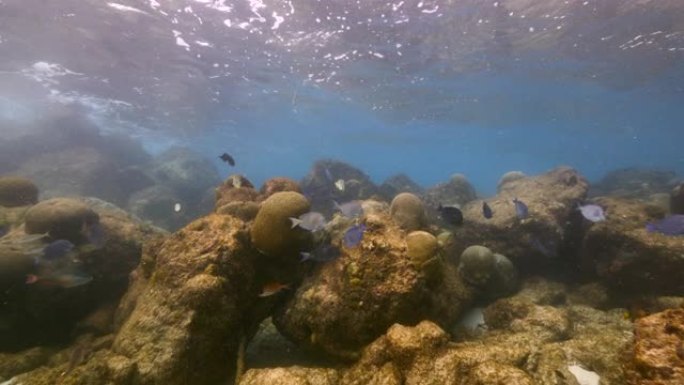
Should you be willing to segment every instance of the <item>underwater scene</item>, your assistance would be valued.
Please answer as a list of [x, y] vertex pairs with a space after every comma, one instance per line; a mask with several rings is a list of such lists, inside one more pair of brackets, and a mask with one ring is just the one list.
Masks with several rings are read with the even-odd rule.
[[684, 385], [684, 0], [0, 0], [0, 385]]

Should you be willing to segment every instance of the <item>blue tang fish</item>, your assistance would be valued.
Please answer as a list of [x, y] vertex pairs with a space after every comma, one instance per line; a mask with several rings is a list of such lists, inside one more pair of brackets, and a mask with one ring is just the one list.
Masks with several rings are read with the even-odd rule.
[[528, 217], [529, 211], [527, 205], [523, 202], [519, 200], [516, 198], [514, 198], [513, 201], [516, 211], [516, 215], [518, 219], [524, 219]]
[[671, 236], [684, 235], [684, 215], [678, 214], [676, 215], [671, 215], [659, 221], [647, 224], [646, 227], [647, 231], [651, 232], [655, 232]]
[[363, 238], [364, 231], [366, 230], [366, 224], [359, 224], [351, 227], [345, 232], [343, 240], [345, 247], [349, 248], [353, 248], [359, 245], [359, 244]]

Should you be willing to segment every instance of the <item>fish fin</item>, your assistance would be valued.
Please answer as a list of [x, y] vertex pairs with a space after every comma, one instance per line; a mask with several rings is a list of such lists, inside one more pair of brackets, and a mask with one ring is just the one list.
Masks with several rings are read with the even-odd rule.
[[300, 256], [301, 256], [300, 262], [304, 262], [312, 259], [311, 253], [307, 252], [300, 252]]
[[299, 218], [290, 217], [291, 224], [291, 228], [295, 228], [296, 227], [302, 223], [302, 220], [298, 219]]

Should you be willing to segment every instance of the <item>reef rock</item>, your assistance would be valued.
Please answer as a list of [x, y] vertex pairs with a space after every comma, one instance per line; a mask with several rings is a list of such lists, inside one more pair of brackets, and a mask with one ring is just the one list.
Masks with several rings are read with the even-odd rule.
[[399, 174], [390, 177], [383, 182], [379, 187], [379, 192], [387, 201], [391, 201], [395, 196], [401, 193], [406, 192], [418, 195], [422, 195], [424, 189], [406, 175], [404, 174]]
[[638, 319], [635, 324], [635, 343], [633, 351], [633, 361], [630, 372], [629, 384], [636, 385], [675, 385], [684, 383], [684, 308], [669, 310]]
[[437, 207], [440, 205], [453, 205], [462, 206], [471, 201], [475, 200], [477, 196], [474, 188], [463, 174], [453, 174], [448, 182], [439, 184], [426, 190], [424, 196], [425, 202], [431, 207]]
[[545, 298], [543, 292], [550, 283], [539, 281], [531, 285], [526, 284], [525, 294], [497, 301], [485, 309], [486, 328], [482, 336], [474, 340], [453, 343], [442, 329], [432, 322], [424, 321], [414, 326], [393, 325], [387, 332], [365, 348], [358, 362], [341, 373], [340, 385], [381, 384], [525, 384], [566, 384], [575, 383], [569, 368], [575, 364], [594, 371], [601, 377], [601, 384], [619, 385], [625, 383], [624, 354], [631, 345], [631, 323], [625, 320], [620, 312], [605, 312], [582, 306], [546, 305], [532, 301]]
[[159, 247], [145, 250], [155, 254], [143, 257], [142, 273], [148, 271], [150, 275], [135, 302], [134, 310], [122, 325], [112, 347], [112, 352], [134, 362], [133, 375], [137, 384], [217, 384], [229, 378], [230, 370], [226, 363], [233, 362], [242, 335], [256, 322], [250, 309], [257, 300], [260, 289], [255, 280], [255, 268], [262, 260], [250, 246], [248, 231], [243, 222], [231, 216], [211, 215], [193, 222], [167, 239]]
[[96, 212], [83, 203], [73, 198], [55, 198], [43, 201], [31, 207], [27, 212], [25, 218], [25, 231], [29, 234], [42, 234], [47, 233], [54, 239], [65, 239], [77, 244], [86, 241], [83, 231], [84, 227], [99, 223], [99, 217]]
[[[473, 290], [461, 281], [452, 264], [435, 257], [433, 269], [428, 263], [418, 267], [407, 254], [405, 235], [386, 213], [365, 216], [364, 222], [367, 228], [360, 244], [353, 248], [341, 247], [342, 255], [335, 260], [326, 263], [315, 270], [313, 275], [306, 277], [293, 295], [274, 316], [274, 323], [283, 334], [302, 346], [308, 346], [342, 359], [356, 359], [362, 347], [384, 333], [387, 328], [395, 323], [414, 324], [424, 319], [432, 319], [444, 326], [454, 322], [473, 297]], [[340, 237], [333, 237], [333, 244], [339, 245]]]
[[596, 274], [611, 288], [625, 294], [646, 294], [677, 295], [684, 292], [684, 282], [681, 278], [684, 274], [684, 236], [668, 236], [656, 233], [651, 233], [646, 230], [646, 224], [662, 217], [664, 213], [660, 208], [644, 204], [639, 201], [605, 197], [596, 199], [596, 203], [603, 207], [606, 213], [606, 221], [592, 224], [586, 233], [580, 253], [583, 268], [588, 272]]
[[670, 196], [670, 210], [671, 214], [684, 214], [684, 183], [680, 183], [672, 189]]
[[259, 200], [264, 200], [272, 195], [277, 192], [290, 191], [301, 193], [299, 185], [296, 181], [285, 177], [275, 177], [267, 180], [261, 187], [260, 192]]
[[[501, 191], [493, 198], [485, 200], [494, 213], [490, 220], [483, 216], [483, 200], [472, 201], [463, 207], [464, 225], [454, 228], [454, 252], [459, 254], [470, 245], [481, 245], [487, 247], [494, 252], [503, 254], [512, 261], [519, 270], [525, 272], [541, 270], [559, 261], [564, 254], [571, 258], [578, 246], [582, 233], [581, 228], [582, 218], [577, 206], [585, 197], [588, 186], [587, 182], [575, 170], [568, 168], [558, 168], [541, 175], [513, 180], [503, 185]], [[518, 218], [513, 201], [514, 197], [528, 205], [528, 218]]]
[[290, 218], [296, 218], [310, 210], [309, 202], [303, 195], [295, 192], [278, 192], [263, 201], [251, 228], [251, 239], [254, 246], [261, 252], [270, 257], [281, 257], [286, 259], [290, 257], [298, 258], [300, 251], [305, 250], [311, 241], [311, 233], [298, 227], [293, 228]]
[[[17, 230], [3, 240], [3, 245], [0, 249], [0, 264], [4, 265], [16, 258], [11, 270], [3, 269], [2, 281], [10, 284], [0, 295], [0, 349], [15, 349], [36, 344], [62, 342], [69, 338], [77, 322], [95, 309], [105, 304], [118, 301], [128, 286], [128, 275], [139, 263], [143, 240], [153, 235], [160, 234], [159, 230], [145, 225], [115, 206], [95, 198], [68, 199], [70, 207], [77, 207], [80, 212], [88, 212], [88, 217], [96, 218], [104, 236], [97, 245], [88, 243], [87, 239], [80, 239], [73, 251], [73, 259], [79, 261], [77, 266], [80, 275], [91, 277], [91, 281], [75, 287], [37, 283], [25, 284], [27, 274], [39, 274], [33, 261], [34, 250], [44, 248], [50, 239], [36, 239], [26, 243], [26, 235]], [[84, 219], [79, 214], [68, 217]], [[13, 270], [15, 277], [5, 277]]]
[[589, 193], [591, 197], [602, 196], [612, 196], [625, 198], [646, 199], [650, 196], [656, 193], [668, 193], [674, 186], [677, 180], [677, 174], [671, 171], [651, 170], [635, 168], [626, 168], [609, 172], [597, 183], [592, 185]]
[[253, 369], [246, 372], [239, 383], [241, 385], [337, 385], [339, 375], [335, 369], [323, 368], [309, 368], [297, 366], [291, 366], [293, 367], [281, 368]]
[[39, 190], [36, 185], [28, 179], [20, 177], [3, 176], [5, 177], [0, 177], [0, 206], [9, 207], [14, 207], [30, 205], [37, 203]]
[[[312, 168], [308, 174], [300, 183], [301, 192], [311, 201], [311, 210], [320, 212], [330, 216], [334, 211], [334, 206], [332, 202], [335, 201], [342, 203], [353, 200], [362, 200], [370, 198], [378, 193], [378, 189], [372, 182], [368, 176], [360, 170], [342, 162], [331, 160], [320, 160], [315, 162]], [[336, 182], [344, 180], [344, 188], [341, 189], [336, 186]]]
[[424, 205], [421, 199], [416, 195], [409, 193], [401, 193], [392, 200], [390, 207], [390, 213], [393, 221], [403, 229], [409, 231], [419, 230], [427, 225], [427, 219]]
[[499, 180], [497, 184], [497, 192], [501, 192], [504, 187], [504, 185], [510, 182], [521, 179], [527, 176], [526, 174], [520, 171], [510, 171], [506, 173], [499, 179]]
[[150, 173], [158, 183], [170, 188], [182, 199], [186, 201], [191, 201], [197, 197], [202, 195], [205, 191], [219, 184], [220, 180], [217, 170], [209, 160], [186, 148], [178, 147], [173, 147], [157, 156], [153, 161], [150, 167]]

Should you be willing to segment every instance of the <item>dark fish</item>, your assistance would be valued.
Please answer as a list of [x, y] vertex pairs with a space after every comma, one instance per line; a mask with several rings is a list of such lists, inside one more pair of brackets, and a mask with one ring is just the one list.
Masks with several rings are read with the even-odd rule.
[[235, 166], [235, 162], [232, 156], [227, 153], [224, 152], [223, 154], [219, 156], [219, 160], [220, 159], [225, 162], [226, 162], [231, 166]]
[[351, 227], [345, 232], [343, 240], [344, 245], [348, 248], [352, 248], [358, 246], [363, 238], [364, 232], [366, 228], [365, 224], [359, 224]]
[[464, 219], [462, 212], [458, 207], [454, 206], [443, 206], [439, 203], [438, 210], [443, 220], [452, 225], [458, 226], [462, 224]]
[[529, 213], [527, 205], [523, 202], [519, 200], [515, 198], [514, 197], [513, 202], [515, 205], [517, 219], [523, 219], [527, 218]]
[[308, 260], [319, 262], [325, 262], [333, 260], [340, 256], [340, 249], [332, 245], [328, 244], [324, 244], [309, 252], [301, 252], [301, 262], [310, 261]]
[[4, 225], [0, 226], [0, 238], [4, 237], [9, 231], [10, 230], [10, 226], [8, 225]]
[[482, 210], [483, 216], [487, 219], [491, 219], [493, 216], [493, 212], [489, 205], [487, 203], [483, 201]]
[[671, 215], [659, 221], [647, 224], [646, 227], [647, 231], [661, 233], [661, 234], [674, 236], [679, 235], [684, 235], [684, 215], [680, 214], [675, 215]]
[[46, 246], [43, 250], [43, 257], [47, 260], [54, 260], [63, 257], [67, 254], [74, 249], [74, 244], [67, 240], [61, 239], [52, 242]]

